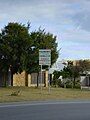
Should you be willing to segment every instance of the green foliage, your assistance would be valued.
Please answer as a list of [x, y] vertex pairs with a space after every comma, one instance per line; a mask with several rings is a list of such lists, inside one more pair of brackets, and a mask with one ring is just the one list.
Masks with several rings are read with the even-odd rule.
[[[40, 71], [39, 60], [39, 49], [51, 49], [51, 64], [52, 64], [57, 61], [58, 55], [56, 39], [56, 36], [52, 36], [54, 35], [50, 33], [46, 33], [45, 30], [41, 30], [39, 27], [38, 31], [36, 31], [29, 33], [30, 23], [26, 24], [28, 25], [26, 26], [22, 24], [16, 23], [8, 23], [8, 25], [4, 27], [1, 31], [0, 36], [0, 72], [3, 72], [7, 74], [9, 69], [11, 69], [12, 75], [15, 73], [19, 72], [20, 73], [24, 70], [28, 73], [38, 72]], [[44, 68], [47, 68], [49, 66], [44, 66]], [[32, 46], [34, 46], [33, 50], [32, 47]]]
[[75, 81], [77, 77], [78, 78], [80, 75], [80, 70], [79, 66], [75, 66], [71, 64], [69, 64], [66, 68], [65, 66], [62, 72], [63, 79], [64, 78], [69, 78], [73, 83], [72, 82], [72, 87], [75, 87], [76, 83]]
[[[31, 57], [34, 59], [31, 59], [30, 72], [36, 72], [34, 71], [39, 72], [40, 71], [39, 60], [39, 49], [51, 49], [51, 63], [52, 65], [55, 61], [56, 63], [56, 61], [58, 57], [57, 45], [56, 40], [56, 36], [52, 36], [54, 35], [50, 33], [46, 33], [45, 30], [41, 30], [40, 27], [37, 31], [31, 32], [30, 37], [32, 41], [33, 44], [31, 45], [35, 47], [32, 52], [34, 53], [30, 55], [32, 56]], [[48, 68], [48, 66], [43, 66], [44, 69]]]
[[80, 71], [82, 73], [88, 71], [90, 71], [90, 60], [81, 60], [79, 61]]
[[76, 79], [75, 82], [75, 86], [73, 86], [73, 80], [70, 80], [70, 79], [66, 81], [66, 88], [73, 88], [71, 87], [80, 89], [80, 80]]
[[[9, 69], [9, 66], [14, 74], [15, 73], [22, 71], [24, 69], [25, 69], [26, 66], [25, 61], [26, 63], [27, 50], [29, 46], [27, 45], [30, 45], [30, 35], [29, 35], [27, 27], [24, 27], [26, 26], [21, 24], [15, 23], [8, 23], [8, 25], [4, 27], [4, 28], [1, 33], [1, 38], [2, 44], [1, 49], [2, 53], [1, 57], [3, 57], [3, 63], [4, 61], [3, 68], [5, 68], [6, 70], [5, 66], [7, 66], [7, 70]], [[2, 59], [1, 60], [2, 62]]]
[[[77, 79], [80, 75], [80, 70], [79, 66], [74, 66], [74, 65], [70, 63], [68, 66], [63, 68], [63, 70], [59, 71], [54, 71], [53, 75], [54, 73], [54, 75], [52, 84], [56, 86], [67, 87], [68, 88], [72, 88], [70, 87], [75, 88], [77, 86], [76, 77]], [[63, 80], [62, 83], [59, 79], [59, 77], [62, 76]], [[59, 85], [58, 83], [59, 81]]]
[[61, 72], [59, 71], [54, 71], [53, 73], [54, 77], [53, 78], [52, 85], [56, 87], [56, 86], [60, 86], [61, 82], [61, 80], [59, 80], [59, 78], [61, 74]]
[[61, 71], [54, 71], [53, 73], [54, 77], [53, 78], [54, 80], [59, 78], [61, 74]]
[[21, 94], [21, 91], [19, 90], [13, 92], [12, 91], [11, 96], [17, 96]]
[[69, 66], [65, 67], [64, 68], [61, 72], [62, 77], [63, 75], [63, 79], [67, 79], [65, 83], [64, 83], [68, 89], [69, 88], [71, 87], [74, 88], [80, 88], [80, 81], [76, 79], [80, 77], [80, 73], [81, 75], [82, 73], [90, 70], [90, 60], [80, 60], [75, 62], [77, 63], [75, 64], [74, 66], [73, 61], [68, 61], [68, 65]]

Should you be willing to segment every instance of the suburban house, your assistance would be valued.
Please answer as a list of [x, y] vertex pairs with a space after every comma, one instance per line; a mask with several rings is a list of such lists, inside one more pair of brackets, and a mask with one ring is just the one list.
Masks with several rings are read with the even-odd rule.
[[[90, 68], [90, 67], [89, 67], [88, 71], [83, 71], [85, 72], [81, 73], [80, 79], [81, 89], [86, 88], [90, 88], [90, 69], [89, 71]], [[74, 66], [79, 66], [80, 64], [80, 60], [75, 60], [73, 61], [72, 62]], [[89, 63], [90, 63], [90, 60], [85, 60]]]
[[1, 72], [0, 75], [0, 84], [1, 88], [3, 85], [4, 87], [6, 83], [6, 86], [26, 86], [30, 87], [35, 86], [41, 86], [41, 85], [45, 87], [48, 87], [48, 80], [49, 78], [48, 71], [44, 70], [42, 72], [42, 84], [41, 81], [41, 72], [38, 73], [40, 74], [36, 73], [28, 74], [24, 71], [20, 74], [21, 73], [14, 74], [13, 77], [13, 82], [11, 76], [11, 72], [9, 71], [7, 76], [5, 77], [7, 77], [5, 82], [4, 77], [4, 76]]
[[[19, 73], [14, 75], [13, 78], [13, 86], [23, 86], [34, 87], [32, 86], [36, 87], [34, 86], [40, 86], [41, 84], [41, 73], [37, 74], [38, 73], [27, 74], [24, 70], [20, 75]], [[43, 71], [42, 74], [42, 86], [47, 87], [48, 87], [48, 71]]]
[[80, 76], [81, 80], [80, 81], [81, 83], [81, 89], [86, 88], [90, 88], [90, 71], [86, 71], [88, 72], [81, 74], [81, 78]]

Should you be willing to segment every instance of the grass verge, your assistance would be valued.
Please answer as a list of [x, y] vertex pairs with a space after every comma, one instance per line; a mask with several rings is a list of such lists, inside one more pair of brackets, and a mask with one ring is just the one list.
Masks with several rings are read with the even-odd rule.
[[38, 101], [53, 100], [80, 100], [78, 99], [83, 100], [90, 100], [90, 91], [76, 89], [72, 89], [56, 88], [51, 88], [50, 93], [49, 94], [48, 89], [44, 88], [43, 88], [42, 92], [40, 88], [36, 88], [20, 87], [8, 87], [6, 88], [0, 88], [0, 103], [5, 102], [16, 102], [20, 101], [18, 102], [22, 101], [20, 102], [27, 101]]

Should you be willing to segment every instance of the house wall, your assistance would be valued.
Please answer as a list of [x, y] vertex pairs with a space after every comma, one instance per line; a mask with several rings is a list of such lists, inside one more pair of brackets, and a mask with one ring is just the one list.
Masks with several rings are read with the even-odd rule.
[[20, 73], [16, 74], [13, 75], [13, 86], [26, 86], [25, 82], [26, 84], [26, 74], [24, 70], [20, 75]]
[[[29, 73], [28, 80], [28, 84], [29, 88], [31, 86], [37, 86], [37, 82], [38, 82], [38, 86], [41, 86], [41, 73], [39, 73], [39, 76], [37, 73], [33, 73], [30, 75]], [[43, 71], [42, 74], [42, 86], [47, 87], [48, 87], [48, 71]]]
[[86, 81], [85, 83], [86, 76], [81, 76], [81, 81], [80, 79], [81, 85], [81, 86], [85, 86]]
[[[39, 73], [39, 77], [37, 73], [27, 74], [26, 73], [24, 70], [21, 74], [17, 73], [19, 74], [14, 74], [13, 77], [13, 86], [29, 86], [27, 87], [37, 86], [37, 78], [38, 80], [38, 86], [40, 86], [41, 84], [41, 73]], [[42, 73], [42, 86], [47, 87], [48, 87], [48, 71], [43, 71]]]
[[81, 84], [81, 89], [84, 88], [90, 87], [90, 75], [86, 75], [88, 76], [81, 76], [81, 82], [80, 80]]

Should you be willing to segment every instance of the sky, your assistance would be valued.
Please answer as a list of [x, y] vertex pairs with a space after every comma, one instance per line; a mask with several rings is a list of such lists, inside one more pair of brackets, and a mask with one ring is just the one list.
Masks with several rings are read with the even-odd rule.
[[60, 52], [59, 53], [59, 59], [71, 60], [84, 59], [90, 59], [90, 0], [0, 0], [0, 29], [1, 29], [10, 22], [17, 22], [25, 24], [29, 21], [31, 22], [31, 31], [36, 30], [41, 26], [41, 28], [46, 30], [46, 32], [49, 32], [57, 36], [58, 50], [61, 48]]

